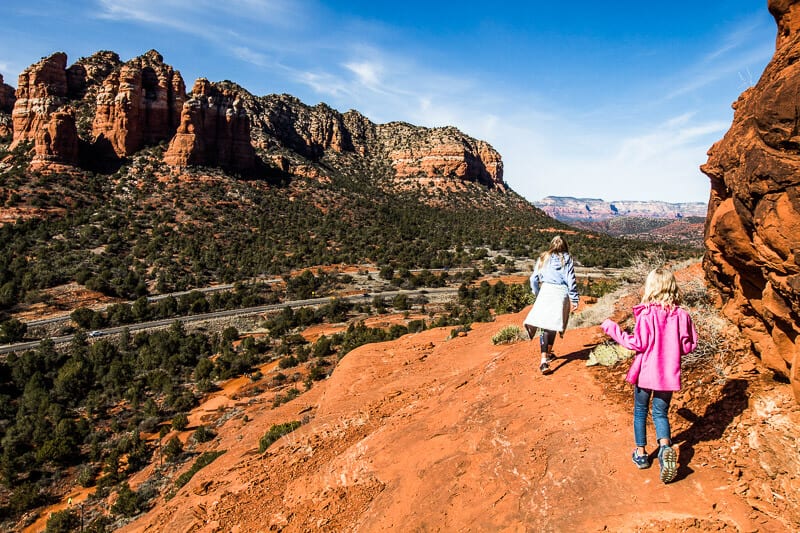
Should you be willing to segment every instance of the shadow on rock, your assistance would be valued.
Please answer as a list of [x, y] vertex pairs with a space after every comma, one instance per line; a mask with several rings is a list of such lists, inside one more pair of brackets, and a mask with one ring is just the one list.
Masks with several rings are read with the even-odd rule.
[[673, 437], [673, 442], [680, 442], [679, 468], [676, 480], [683, 479], [694, 471], [688, 466], [694, 455], [694, 446], [700, 442], [716, 440], [722, 437], [723, 433], [735, 418], [745, 410], [748, 404], [748, 396], [747, 391], [749, 384], [746, 380], [735, 379], [727, 382], [720, 392], [720, 396], [713, 404], [708, 405], [704, 414], [700, 417], [687, 408], [681, 408], [677, 410], [678, 414], [693, 424]]

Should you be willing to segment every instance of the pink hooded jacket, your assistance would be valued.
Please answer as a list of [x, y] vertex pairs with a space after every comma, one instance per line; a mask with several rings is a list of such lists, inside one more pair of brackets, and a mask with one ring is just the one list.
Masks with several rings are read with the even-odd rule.
[[601, 326], [604, 332], [624, 347], [636, 351], [636, 355], [625, 380], [642, 388], [660, 391], [678, 391], [681, 386], [681, 357], [693, 351], [697, 344], [697, 334], [693, 323], [688, 313], [680, 307], [666, 307], [656, 303], [635, 305], [633, 312], [635, 319], [635, 326], [632, 334], [622, 331], [617, 323], [607, 318]]

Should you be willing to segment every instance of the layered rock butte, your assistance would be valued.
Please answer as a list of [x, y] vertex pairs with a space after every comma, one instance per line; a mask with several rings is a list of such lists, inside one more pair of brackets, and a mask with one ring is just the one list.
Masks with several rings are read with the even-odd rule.
[[771, 368], [791, 381], [796, 398], [800, 401], [800, 268], [800, 141], [797, 101], [800, 87], [800, 0], [770, 0], [768, 6], [777, 23], [776, 53], [756, 85], [746, 90], [733, 105], [735, 111], [732, 126], [723, 138], [711, 147], [707, 163], [700, 168], [711, 178], [711, 189], [705, 235], [706, 252], [704, 267], [710, 281], [721, 291], [724, 301], [724, 312], [750, 339], [763, 361]]
[[[453, 127], [425, 128], [402, 123], [375, 124], [354, 110], [343, 114], [323, 104], [308, 106], [288, 95], [255, 96], [232, 82], [212, 82], [200, 77], [188, 96], [180, 72], [163, 62], [161, 54], [152, 50], [123, 64], [115, 52], [101, 51], [68, 67], [66, 54], [58, 52], [34, 64], [20, 74], [17, 92], [0, 82], [0, 137], [13, 130], [12, 150], [23, 142], [33, 142], [35, 151], [34, 164], [41, 170], [53, 165], [97, 165], [98, 161], [124, 158], [148, 146], [169, 143], [163, 161], [176, 169], [194, 165], [213, 166], [258, 177], [278, 171], [290, 175], [319, 177], [319, 172], [308, 172], [309, 164], [328, 158], [359, 158], [376, 171], [376, 178], [387, 179], [390, 185], [431, 181], [458, 184], [473, 182], [504, 190], [502, 158], [488, 143], [471, 138]], [[13, 126], [1, 117], [6, 110], [11, 111]]]
[[660, 201], [607, 201], [600, 199], [549, 196], [532, 203], [550, 216], [562, 221], [576, 221], [580, 220], [601, 221], [617, 217], [633, 217], [667, 219], [678, 219], [686, 217], [706, 217], [706, 204], [693, 202], [681, 203], [672, 203]]

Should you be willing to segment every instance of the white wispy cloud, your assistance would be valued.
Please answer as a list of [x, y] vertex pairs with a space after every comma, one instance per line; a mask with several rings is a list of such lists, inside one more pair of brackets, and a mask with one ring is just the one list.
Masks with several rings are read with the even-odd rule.
[[[403, 39], [384, 23], [365, 20], [326, 20], [310, 15], [312, 4], [306, 2], [239, 0], [224, 3], [217, 0], [99, 0], [103, 17], [166, 27], [207, 40], [236, 60], [252, 65], [269, 77], [305, 89], [305, 100], [319, 98], [340, 110], [356, 108], [375, 122], [404, 121], [429, 127], [453, 125], [472, 136], [489, 141], [503, 156], [507, 180], [514, 190], [532, 200], [548, 195], [594, 196], [609, 199], [659, 199], [678, 201], [707, 198], [708, 182], [697, 168], [704, 160], [706, 150], [730, 125], [724, 118], [696, 111], [697, 101], [685, 105], [686, 98], [728, 76], [735, 76], [772, 53], [769, 45], [752, 41], [753, 28], [743, 24], [680, 72], [665, 73], [656, 93], [632, 90], [623, 104], [612, 99], [595, 102], [581, 110], [560, 108], [533, 90], [524, 91], [482, 79], [481, 70], [458, 71], [434, 62], [425, 55], [388, 44], [380, 35], [393, 34], [395, 43]], [[165, 11], [180, 13], [180, 17], [163, 17]], [[252, 21], [269, 26], [265, 31]]]

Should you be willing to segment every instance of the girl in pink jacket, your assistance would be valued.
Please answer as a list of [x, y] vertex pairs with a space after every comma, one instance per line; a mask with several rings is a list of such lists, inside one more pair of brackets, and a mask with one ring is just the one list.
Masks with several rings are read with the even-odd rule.
[[622, 331], [617, 323], [607, 318], [601, 325], [603, 331], [624, 347], [637, 352], [625, 379], [634, 385], [634, 434], [636, 446], [631, 459], [641, 469], [650, 467], [650, 459], [646, 451], [646, 422], [649, 405], [652, 397], [652, 417], [659, 446], [660, 478], [665, 483], [672, 481], [677, 473], [677, 455], [671, 444], [670, 427], [667, 415], [673, 392], [680, 389], [681, 357], [696, 349], [697, 334], [690, 316], [685, 310], [679, 307], [680, 297], [676, 279], [670, 271], [664, 268], [657, 268], [649, 273], [646, 280], [641, 304], [634, 307], [635, 326], [632, 334]]

